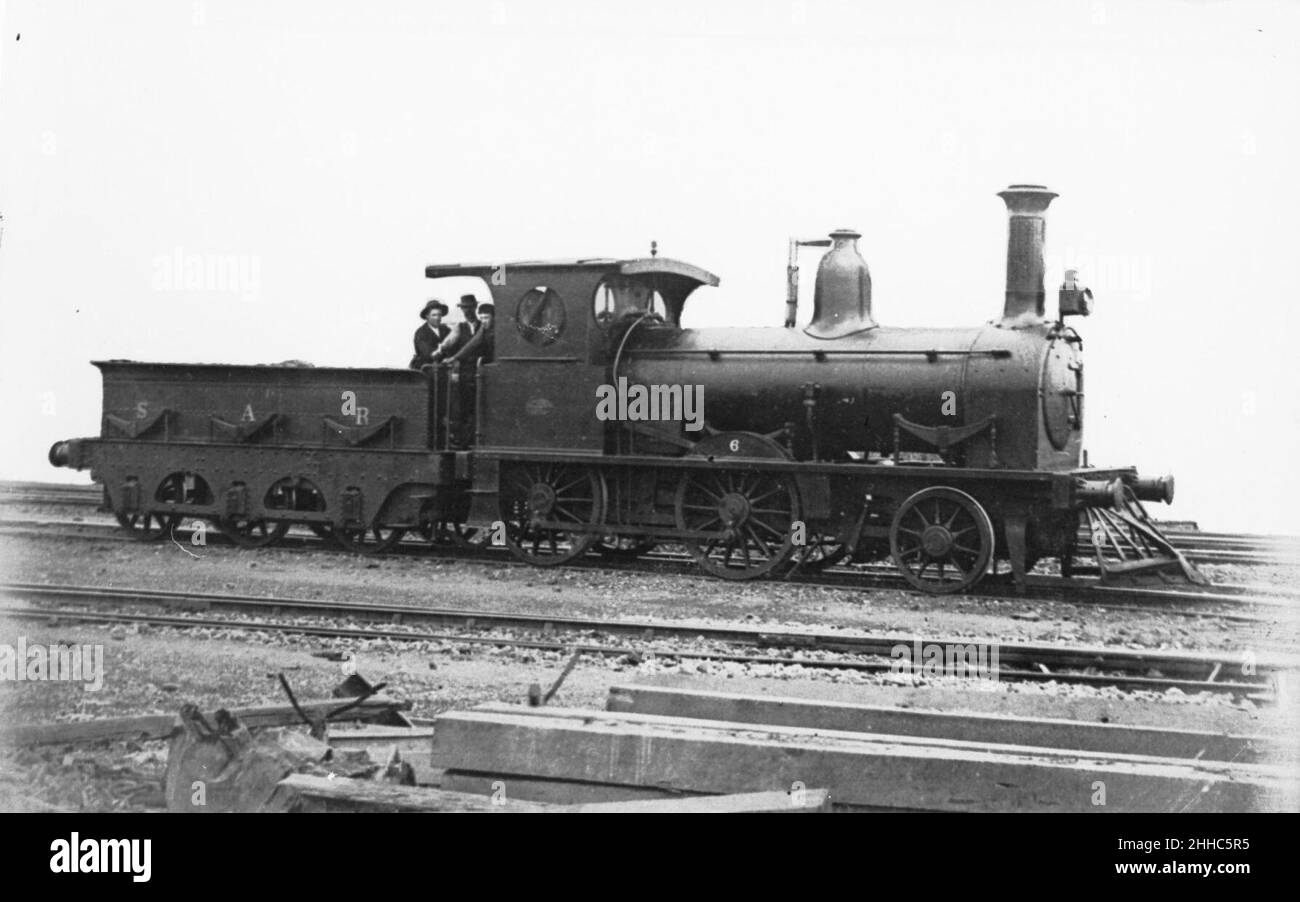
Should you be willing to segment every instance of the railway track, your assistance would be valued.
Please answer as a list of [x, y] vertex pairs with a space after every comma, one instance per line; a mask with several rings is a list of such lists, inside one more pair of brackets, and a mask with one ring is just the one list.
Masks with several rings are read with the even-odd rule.
[[[436, 608], [407, 604], [371, 603], [74, 586], [0, 583], [0, 615], [16, 619], [116, 623], [144, 623], [182, 628], [221, 628], [345, 639], [387, 639], [393, 641], [435, 641], [644, 659], [648, 656], [882, 673], [894, 670], [899, 649], [962, 649], [984, 649], [986, 665], [996, 648], [995, 679], [1102, 686], [1165, 692], [1174, 687], [1185, 693], [1214, 692], [1265, 700], [1274, 698], [1276, 676], [1300, 670], [1300, 659], [1281, 655], [1258, 656], [1225, 652], [1207, 653], [1025, 643], [1001, 643], [974, 638], [859, 633], [810, 629], [800, 630], [677, 622], [599, 619], [558, 615]], [[324, 621], [343, 619], [376, 625], [364, 627], [279, 620], [287, 615]], [[489, 630], [514, 630], [543, 635], [542, 640], [485, 634]], [[655, 645], [665, 641], [715, 644], [707, 649]], [[132, 606], [200, 614], [144, 613], [120, 610]], [[636, 645], [612, 644], [617, 637], [635, 638]], [[427, 631], [415, 626], [450, 628], [459, 632]], [[214, 611], [238, 616], [222, 618], [210, 616]]]
[[69, 485], [50, 483], [10, 482], [0, 482], [0, 503], [13, 504], [60, 505], [81, 506], [99, 505], [103, 499], [103, 489], [95, 485]]
[[[1076, 576], [1068, 580], [1048, 575], [1031, 575], [1025, 591], [1020, 593], [1006, 581], [1006, 573], [1001, 579], [990, 578], [960, 598], [988, 598], [1002, 601], [1031, 603], [1041, 601], [1098, 604], [1110, 611], [1148, 612], [1156, 606], [1162, 614], [1195, 618], [1214, 618], [1241, 623], [1274, 623], [1280, 620], [1300, 619], [1300, 606], [1293, 597], [1264, 594], [1248, 586], [1217, 585], [1207, 589], [1103, 585], [1099, 580]], [[814, 572], [792, 572], [782, 580], [788, 584], [853, 590], [874, 589], [914, 593], [910, 586], [889, 565], [849, 564]], [[661, 548], [633, 559], [590, 556], [561, 566], [567, 570], [610, 570], [633, 571], [650, 566], [688, 574], [695, 572], [690, 555]], [[78, 539], [139, 544], [113, 524], [68, 521], [0, 520], [0, 533], [41, 535], [47, 529], [77, 530], [63, 535]], [[392, 555], [427, 556], [433, 553], [439, 561], [489, 562], [500, 566], [527, 566], [513, 558], [504, 546], [476, 545], [461, 548], [441, 546], [434, 552], [427, 543], [409, 540], [388, 552]], [[282, 551], [327, 551], [346, 554], [331, 543], [304, 530], [300, 535], [290, 534], [276, 548]], [[182, 548], [188, 548], [189, 530], [181, 529], [174, 538]], [[209, 531], [208, 543], [230, 543], [218, 530]]]

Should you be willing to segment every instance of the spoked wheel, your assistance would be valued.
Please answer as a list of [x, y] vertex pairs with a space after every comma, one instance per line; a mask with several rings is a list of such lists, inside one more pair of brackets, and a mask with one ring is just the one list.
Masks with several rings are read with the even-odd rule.
[[247, 548], [259, 548], [273, 545], [285, 536], [290, 526], [289, 522], [263, 519], [227, 518], [218, 522], [221, 531], [235, 544]]
[[817, 572], [841, 562], [848, 556], [849, 548], [842, 542], [831, 536], [813, 533], [803, 547], [795, 546], [791, 560], [794, 567], [806, 572]]
[[268, 490], [263, 500], [266, 510], [276, 512], [271, 523], [280, 522], [291, 524], [296, 521], [307, 527], [319, 538], [333, 540], [330, 524], [319, 522], [302, 522], [294, 515], [298, 513], [318, 513], [326, 511], [326, 502], [318, 487], [308, 478], [296, 476], [286, 476], [276, 481]]
[[903, 502], [893, 518], [890, 533], [891, 551], [895, 565], [912, 586], [928, 593], [945, 594], [967, 590], [975, 585], [986, 573], [994, 549], [994, 535], [991, 521], [982, 506], [967, 493], [945, 487], [932, 487], [916, 493]]
[[[181, 524], [182, 518], [179, 514], [151, 511], [127, 513], [116, 513], [115, 516], [120, 526], [125, 530], [137, 541], [157, 541], [169, 535]], [[174, 473], [163, 479], [156, 488], [154, 495], [156, 501], [166, 503], [170, 502], [175, 503], [194, 499], [188, 498], [185, 474]]]
[[793, 550], [790, 525], [799, 515], [799, 500], [792, 481], [776, 473], [747, 473], [731, 471], [687, 471], [679, 482], [675, 503], [676, 525], [681, 530], [698, 534], [683, 538], [683, 543], [705, 573], [723, 578], [740, 580], [757, 578], [770, 573], [788, 560]]
[[176, 515], [168, 515], [150, 512], [133, 514], [116, 514], [116, 518], [121, 527], [126, 530], [136, 541], [157, 541], [169, 535], [180, 522], [181, 518]]
[[376, 525], [365, 529], [356, 527], [331, 528], [330, 534], [340, 547], [345, 550], [364, 555], [371, 555], [386, 552], [396, 546], [406, 533], [405, 527], [389, 527], [381, 525]]
[[604, 519], [605, 497], [603, 481], [597, 473], [579, 467], [554, 464], [514, 464], [502, 468], [499, 512], [506, 527], [506, 544], [515, 556], [528, 563], [541, 566], [555, 566], [578, 557], [591, 547], [596, 538], [595, 529]]
[[651, 539], [635, 536], [618, 536], [604, 538], [597, 544], [595, 550], [603, 557], [614, 560], [632, 560], [651, 551], [657, 546], [657, 542]]

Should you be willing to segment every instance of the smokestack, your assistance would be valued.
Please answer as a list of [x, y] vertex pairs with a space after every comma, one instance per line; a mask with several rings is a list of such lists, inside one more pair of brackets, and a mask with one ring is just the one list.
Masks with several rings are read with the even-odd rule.
[[1045, 312], [1044, 265], [1045, 210], [1057, 194], [1040, 185], [1013, 185], [998, 194], [1006, 203], [1010, 219], [1005, 302], [1002, 324], [1011, 327], [1041, 320]]
[[832, 246], [822, 259], [816, 276], [813, 319], [804, 332], [813, 338], [834, 339], [877, 327], [871, 313], [871, 279], [867, 265], [857, 247], [858, 232], [848, 229], [831, 232]]

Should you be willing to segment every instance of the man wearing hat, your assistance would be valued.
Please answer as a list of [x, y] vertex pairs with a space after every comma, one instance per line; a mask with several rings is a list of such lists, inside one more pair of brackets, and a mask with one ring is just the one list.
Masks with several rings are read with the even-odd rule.
[[474, 295], [468, 293], [460, 298], [458, 305], [463, 317], [463, 321], [454, 325], [432, 356], [432, 362], [437, 363], [448, 359], [465, 346], [481, 327], [481, 323], [476, 315], [478, 304]]
[[439, 347], [451, 332], [450, 328], [442, 323], [442, 319], [448, 312], [448, 307], [437, 299], [431, 299], [425, 304], [420, 313], [420, 318], [425, 321], [414, 334], [414, 355], [409, 365], [411, 369], [421, 369], [426, 366], [432, 366], [436, 362], [434, 356]]
[[494, 356], [494, 336], [493, 332], [494, 304], [485, 303], [478, 306], [477, 315], [479, 326], [468, 342], [447, 359], [449, 364], [466, 363], [471, 370], [477, 366], [480, 360], [484, 363], [491, 363]]

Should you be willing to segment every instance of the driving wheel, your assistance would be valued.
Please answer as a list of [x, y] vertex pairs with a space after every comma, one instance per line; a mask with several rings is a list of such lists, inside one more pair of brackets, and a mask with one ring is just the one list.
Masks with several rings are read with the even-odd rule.
[[685, 533], [683, 543], [703, 571], [718, 577], [738, 580], [753, 579], [770, 573], [789, 559], [793, 549], [791, 523], [799, 517], [799, 500], [792, 481], [779, 473], [724, 470], [692, 470], [684, 473], [679, 483], [675, 500], [676, 526]]

